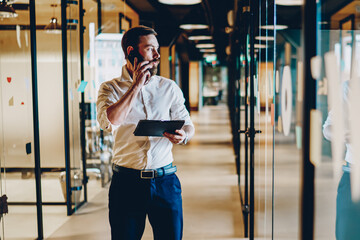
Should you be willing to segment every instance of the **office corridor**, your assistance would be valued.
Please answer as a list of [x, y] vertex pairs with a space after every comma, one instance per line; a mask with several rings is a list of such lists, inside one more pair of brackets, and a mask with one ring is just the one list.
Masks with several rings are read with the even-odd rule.
[[[212, 239], [216, 240], [225, 239], [233, 240], [240, 239], [243, 234], [242, 216], [239, 197], [233, 150], [231, 143], [231, 135], [227, 109], [225, 105], [207, 106], [197, 113], [192, 112], [192, 118], [196, 128], [195, 136], [188, 145], [184, 146], [179, 145], [174, 147], [174, 153], [175, 163], [178, 168], [178, 175], [182, 183], [184, 216], [184, 239], [195, 240]], [[108, 188], [105, 188], [102, 192], [92, 199], [67, 221], [48, 238], [52, 240], [65, 240], [72, 239], [81, 240], [110, 239], [110, 229], [107, 217], [108, 213], [107, 204]], [[143, 239], [152, 239], [151, 226], [147, 223]]]

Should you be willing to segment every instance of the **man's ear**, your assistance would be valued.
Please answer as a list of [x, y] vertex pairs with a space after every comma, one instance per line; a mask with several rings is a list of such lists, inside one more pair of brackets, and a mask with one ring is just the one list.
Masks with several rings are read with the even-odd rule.
[[131, 51], [135, 50], [134, 49], [132, 46], [128, 46], [127, 49], [127, 55], [129, 56]]

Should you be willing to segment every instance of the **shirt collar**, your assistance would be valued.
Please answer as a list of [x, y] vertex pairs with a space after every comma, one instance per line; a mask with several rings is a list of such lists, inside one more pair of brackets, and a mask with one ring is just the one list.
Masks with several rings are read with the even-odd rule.
[[127, 81], [132, 83], [133, 81], [132, 77], [130, 75], [126, 67], [126, 66], [125, 64], [122, 68], [122, 80]]

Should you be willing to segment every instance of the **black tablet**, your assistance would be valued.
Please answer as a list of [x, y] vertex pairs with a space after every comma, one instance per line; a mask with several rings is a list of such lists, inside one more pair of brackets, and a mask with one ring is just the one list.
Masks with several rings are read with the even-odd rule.
[[140, 120], [138, 123], [134, 133], [135, 136], [157, 136], [162, 137], [164, 132], [175, 134], [175, 130], [180, 129], [181, 129], [185, 122], [184, 120]]

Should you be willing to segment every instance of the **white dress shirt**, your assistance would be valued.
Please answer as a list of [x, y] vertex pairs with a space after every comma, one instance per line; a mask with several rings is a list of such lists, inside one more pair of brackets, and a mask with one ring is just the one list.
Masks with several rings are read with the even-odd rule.
[[154, 169], [162, 167], [172, 163], [173, 159], [172, 152], [172, 144], [166, 137], [146, 137], [134, 136], [133, 133], [139, 120], [143, 119], [154, 120], [185, 120], [185, 125], [193, 125], [188, 112], [184, 104], [185, 99], [181, 90], [174, 81], [158, 76], [152, 76], [148, 84], [144, 85], [137, 96], [127, 117], [122, 124], [118, 125], [111, 124], [107, 117], [106, 109], [110, 106], [118, 101], [129, 89], [133, 81], [128, 72], [125, 66], [122, 67], [122, 76], [101, 84], [98, 94], [97, 105], [97, 118], [101, 128], [106, 131], [112, 132], [114, 138], [113, 157], [112, 162], [120, 166], [136, 169]]

